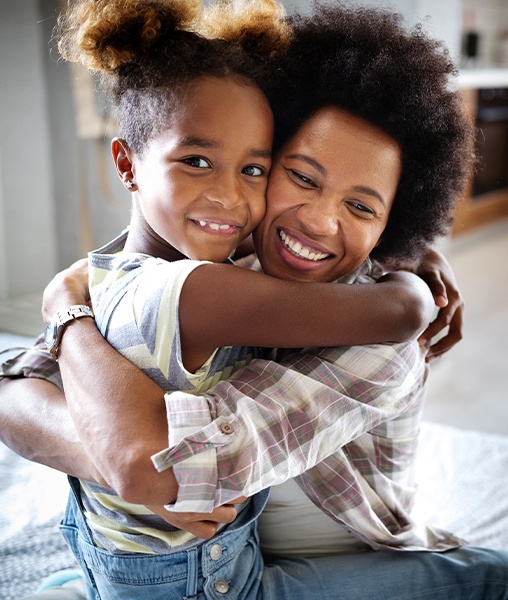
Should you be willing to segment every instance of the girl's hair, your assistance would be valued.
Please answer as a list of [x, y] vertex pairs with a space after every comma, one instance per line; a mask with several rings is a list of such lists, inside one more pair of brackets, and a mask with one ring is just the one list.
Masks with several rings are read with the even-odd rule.
[[263, 89], [265, 81], [269, 81], [270, 55], [283, 49], [287, 41], [287, 28], [277, 0], [252, 0], [245, 5], [248, 9], [242, 19], [234, 17], [235, 8], [231, 2], [221, 2], [219, 8], [205, 12], [199, 0], [71, 0], [69, 9], [60, 18], [55, 32], [62, 57], [72, 62], [80, 62], [88, 69], [99, 74], [105, 91], [118, 109], [120, 133], [134, 152], [142, 153], [148, 141], [169, 125], [172, 115], [191, 83], [202, 77], [233, 77], [246, 84], [254, 84]]
[[441, 43], [428, 38], [419, 26], [411, 31], [404, 29], [399, 15], [381, 9], [353, 8], [319, 3], [311, 16], [295, 16], [290, 19], [293, 37], [288, 52], [279, 60], [279, 76], [270, 95], [276, 126], [276, 149], [290, 138], [306, 120], [322, 107], [337, 106], [366, 120], [388, 134], [398, 142], [402, 153], [402, 171], [396, 197], [380, 244], [371, 255], [379, 259], [398, 259], [413, 258], [439, 235], [445, 234], [450, 224], [453, 205], [462, 192], [473, 162], [472, 125], [463, 113], [459, 93], [452, 90], [454, 66]]

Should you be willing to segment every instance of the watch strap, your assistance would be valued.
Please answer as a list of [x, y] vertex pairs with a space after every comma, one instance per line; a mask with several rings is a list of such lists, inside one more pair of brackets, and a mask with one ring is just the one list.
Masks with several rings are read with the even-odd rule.
[[56, 312], [56, 317], [59, 323], [59, 326], [63, 326], [73, 319], [77, 319], [81, 317], [88, 316], [93, 318], [94, 314], [91, 308], [86, 305], [72, 305], [65, 310]]
[[57, 329], [57, 334], [53, 346], [49, 350], [54, 359], [57, 360], [58, 351], [61, 343], [62, 336], [67, 326], [71, 321], [84, 317], [89, 317], [94, 318], [93, 310], [88, 305], [72, 305], [64, 310], [58, 311], [53, 319], [55, 322]]

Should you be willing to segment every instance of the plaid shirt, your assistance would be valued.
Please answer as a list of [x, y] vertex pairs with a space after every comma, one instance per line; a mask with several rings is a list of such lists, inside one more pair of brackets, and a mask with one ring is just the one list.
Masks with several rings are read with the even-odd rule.
[[412, 479], [427, 372], [423, 351], [416, 342], [402, 344], [382, 344], [342, 348], [311, 349], [288, 355], [278, 362], [256, 359], [233, 375], [229, 380], [220, 382], [205, 395], [198, 396], [177, 392], [165, 396], [170, 432], [170, 447], [151, 458], [158, 470], [173, 467], [180, 487], [176, 504], [166, 507], [171, 510], [206, 512], [241, 495], [250, 496], [260, 490], [295, 477], [301, 488], [315, 504], [354, 535], [374, 548], [443, 551], [465, 543], [450, 533], [413, 522], [409, 515], [416, 487]]
[[[450, 533], [413, 522], [409, 515], [415, 490], [412, 474], [427, 375], [424, 353], [414, 341], [406, 344], [382, 344], [342, 348], [310, 349], [286, 355], [278, 362], [257, 359], [200, 397], [176, 391], [165, 396], [170, 434], [169, 448], [152, 457], [158, 471], [173, 467], [180, 486], [177, 501], [169, 510], [206, 512], [241, 495], [248, 496], [293, 477], [313, 502], [357, 537], [374, 548], [443, 551], [465, 543]], [[37, 377], [49, 380], [62, 387], [58, 367], [39, 341], [36, 346], [4, 364], [0, 375], [15, 377]]]

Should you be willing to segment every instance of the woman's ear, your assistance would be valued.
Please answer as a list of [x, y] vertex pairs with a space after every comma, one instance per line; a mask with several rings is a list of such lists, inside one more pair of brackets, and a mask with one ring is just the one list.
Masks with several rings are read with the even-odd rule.
[[132, 153], [126, 141], [121, 138], [115, 137], [111, 143], [111, 150], [117, 173], [123, 184], [129, 192], [137, 191], [137, 186], [134, 180]]

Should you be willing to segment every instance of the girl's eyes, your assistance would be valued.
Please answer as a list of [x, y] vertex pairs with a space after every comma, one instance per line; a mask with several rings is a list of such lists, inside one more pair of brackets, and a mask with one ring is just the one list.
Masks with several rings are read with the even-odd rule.
[[[192, 157], [187, 157], [181, 160], [183, 163], [190, 166], [194, 168], [201, 169], [211, 168], [212, 164], [206, 159], [202, 157], [198, 156], [190, 156]], [[257, 166], [252, 165], [248, 165], [242, 169], [242, 173], [243, 173], [251, 177], [259, 177], [264, 175], [266, 171], [262, 168]]]
[[265, 170], [260, 167], [252, 165], [249, 165], [242, 169], [242, 174], [243, 173], [251, 177], [259, 177], [264, 175], [265, 171]]
[[197, 156], [191, 156], [193, 157], [188, 157], [183, 159], [182, 162], [183, 162], [188, 165], [195, 168], [210, 168], [211, 164], [205, 159], [201, 157]]

